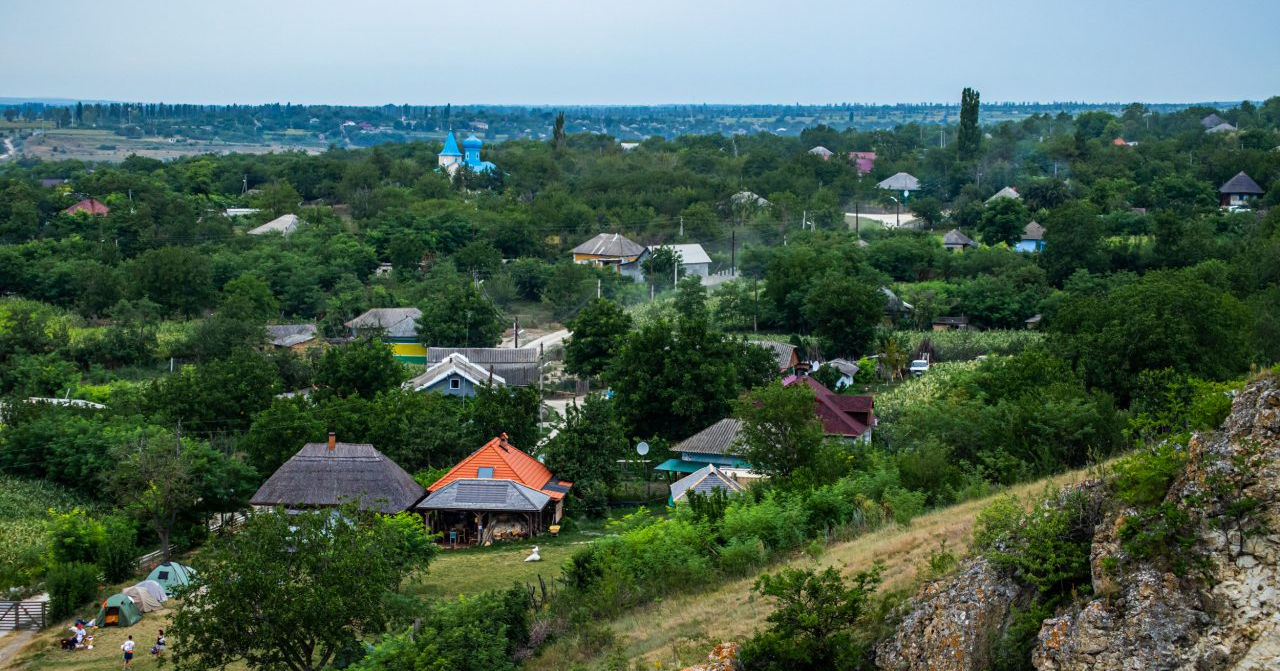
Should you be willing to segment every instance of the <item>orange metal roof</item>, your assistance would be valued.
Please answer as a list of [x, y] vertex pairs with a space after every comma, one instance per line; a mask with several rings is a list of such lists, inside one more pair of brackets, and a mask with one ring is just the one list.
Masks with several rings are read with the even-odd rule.
[[429, 487], [428, 491], [433, 492], [457, 479], [476, 479], [479, 468], [493, 468], [493, 479], [510, 480], [542, 492], [556, 500], [562, 499], [571, 483], [557, 480], [547, 468], [533, 457], [523, 452], [508, 442], [505, 435], [494, 438], [456, 465], [447, 473]]

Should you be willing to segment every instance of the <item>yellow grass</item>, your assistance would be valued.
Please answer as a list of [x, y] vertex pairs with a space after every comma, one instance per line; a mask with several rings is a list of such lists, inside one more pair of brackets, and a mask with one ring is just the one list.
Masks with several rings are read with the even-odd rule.
[[[692, 592], [626, 613], [608, 623], [616, 637], [615, 647], [629, 660], [644, 660], [646, 669], [676, 669], [703, 660], [711, 645], [720, 641], [741, 640], [763, 625], [769, 604], [750, 593], [754, 577], [722, 584], [708, 591]], [[845, 576], [871, 568], [877, 560], [885, 565], [880, 593], [913, 588], [929, 556], [946, 544], [946, 549], [958, 556], [968, 553], [974, 519], [978, 512], [993, 501], [994, 496], [961, 504], [918, 517], [907, 527], [888, 527], [846, 542], [832, 544], [816, 561], [808, 557], [797, 558], [788, 564], [803, 567], [837, 566]], [[1009, 492], [1021, 498], [1040, 493], [1047, 485], [1055, 487], [1086, 480], [1091, 472], [1082, 470], [1012, 488]], [[571, 660], [562, 659], [563, 649], [553, 645], [526, 666], [527, 671], [549, 671], [568, 667]]]

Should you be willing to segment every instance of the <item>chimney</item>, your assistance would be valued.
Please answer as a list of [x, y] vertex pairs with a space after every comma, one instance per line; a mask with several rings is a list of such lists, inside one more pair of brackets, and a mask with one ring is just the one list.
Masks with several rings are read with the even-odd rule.
[[333, 452], [336, 448], [336, 433], [332, 431], [328, 435], [328, 450]]

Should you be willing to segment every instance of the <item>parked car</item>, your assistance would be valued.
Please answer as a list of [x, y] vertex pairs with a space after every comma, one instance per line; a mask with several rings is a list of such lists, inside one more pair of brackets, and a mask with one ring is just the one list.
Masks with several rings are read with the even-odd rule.
[[920, 376], [929, 370], [930, 364], [928, 360], [924, 359], [919, 359], [911, 362], [909, 368], [910, 373], [914, 376]]

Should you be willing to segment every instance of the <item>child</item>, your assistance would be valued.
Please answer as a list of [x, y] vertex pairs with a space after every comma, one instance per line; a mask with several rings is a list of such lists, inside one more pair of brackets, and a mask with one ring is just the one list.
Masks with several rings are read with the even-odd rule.
[[123, 669], [130, 669], [135, 645], [131, 635], [129, 635], [126, 641], [121, 646], [123, 653]]
[[159, 630], [155, 644], [151, 650], [151, 654], [156, 655], [162, 655], [165, 649], [166, 640], [165, 638], [163, 629]]

